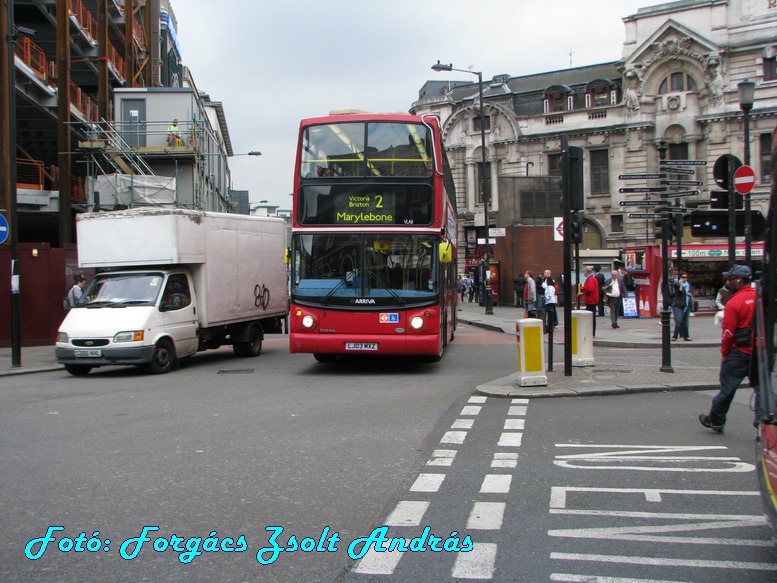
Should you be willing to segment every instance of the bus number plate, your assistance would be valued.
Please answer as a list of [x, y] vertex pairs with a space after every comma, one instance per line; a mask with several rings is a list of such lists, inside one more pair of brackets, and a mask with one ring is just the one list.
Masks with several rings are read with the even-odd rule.
[[85, 349], [81, 350], [74, 350], [74, 356], [78, 358], [93, 358], [102, 356], [101, 350], [97, 349]]
[[350, 342], [345, 345], [346, 350], [365, 351], [378, 351], [378, 343], [360, 342]]

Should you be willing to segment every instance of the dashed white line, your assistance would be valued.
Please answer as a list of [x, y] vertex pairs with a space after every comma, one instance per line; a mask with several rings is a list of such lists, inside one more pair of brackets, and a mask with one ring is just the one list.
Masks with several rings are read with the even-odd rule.
[[682, 583], [684, 582], [674, 580], [638, 579], [632, 578], [610, 577], [602, 576], [580, 575], [560, 573], [553, 573], [550, 577], [551, 581], [557, 581], [565, 583]]
[[511, 404], [516, 405], [528, 405], [529, 403], [529, 399], [523, 398], [516, 398], [511, 400]]
[[437, 449], [432, 454], [432, 458], [426, 462], [426, 466], [451, 466], [457, 452], [456, 450], [442, 449]]
[[463, 444], [464, 441], [467, 435], [467, 431], [447, 431], [443, 436], [440, 441], [440, 443], [447, 444]]
[[502, 526], [506, 503], [502, 502], [475, 502], [467, 522], [466, 528], [476, 530], [499, 530]]
[[436, 492], [438, 491], [446, 476], [446, 474], [437, 474], [421, 473], [410, 488], [410, 492]]
[[503, 474], [487, 474], [484, 478], [481, 486], [480, 493], [509, 493], [511, 484], [512, 476]]
[[419, 526], [425, 513], [430, 505], [430, 501], [400, 501], [384, 523], [387, 526]]
[[354, 567], [353, 572], [361, 574], [380, 575], [392, 575], [404, 552], [400, 551], [390, 551], [378, 552], [371, 548], [358, 562], [358, 564]]
[[777, 571], [777, 563], [746, 562], [738, 561], [729, 561], [681, 559], [675, 559], [664, 557], [624, 556], [568, 553], [551, 553], [551, 560], [567, 560], [625, 564], [647, 565], [723, 569], [772, 571]]
[[487, 580], [492, 578], [494, 573], [497, 547], [495, 543], [481, 543], [475, 542], [472, 551], [464, 553], [458, 553], [451, 575], [455, 578], [481, 580]]
[[478, 403], [482, 404], [486, 402], [487, 398], [486, 396], [471, 396], [468, 400], [469, 403]]
[[474, 423], [474, 419], [458, 419], [454, 421], [450, 429], [471, 429]]
[[478, 415], [483, 407], [479, 406], [476, 406], [464, 406], [460, 414], [466, 416], [471, 416]]
[[504, 425], [504, 430], [525, 430], [525, 419], [506, 419]]
[[509, 416], [525, 416], [527, 411], [527, 406], [510, 406], [508, 413]]
[[522, 439], [523, 433], [519, 432], [503, 432], [501, 435], [497, 445], [505, 447], [520, 447], [522, 443]]
[[517, 467], [518, 455], [517, 453], [502, 453], [499, 452], [495, 453], [491, 462], [491, 468], [513, 468]]

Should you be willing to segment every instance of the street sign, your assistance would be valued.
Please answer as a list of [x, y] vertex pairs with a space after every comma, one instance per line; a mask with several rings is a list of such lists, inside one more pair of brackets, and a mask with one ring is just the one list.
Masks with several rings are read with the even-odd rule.
[[673, 168], [668, 168], [664, 169], [670, 174], [677, 175], [695, 175], [695, 171], [694, 169], [675, 167], [671, 167]]
[[724, 154], [717, 159], [713, 167], [713, 176], [718, 186], [722, 189], [727, 190], [729, 185], [729, 163], [730, 161], [734, 170], [742, 166], [742, 162], [737, 157], [730, 154]]
[[664, 173], [651, 173], [647, 174], [625, 174], [619, 175], [619, 179], [624, 180], [632, 180], [630, 179], [640, 180], [661, 179], [666, 178], [667, 175]]
[[661, 185], [672, 186], [703, 186], [703, 181], [688, 180], [661, 180]]
[[688, 191], [670, 191], [661, 195], [663, 198], [676, 197], [691, 196], [698, 195], [700, 191], [696, 190], [692, 190]]
[[755, 173], [751, 166], [747, 165], [743, 165], [736, 170], [734, 174], [734, 187], [737, 193], [744, 195], [749, 194], [755, 185]]
[[633, 187], [619, 188], [619, 193], [642, 193], [665, 192], [668, 190], [666, 187], [660, 186], [655, 187]]
[[660, 166], [698, 166], [707, 165], [707, 160], [660, 160], [659, 163]]
[[655, 207], [655, 211], [659, 212], [680, 213], [684, 213], [689, 212], [692, 210], [684, 207], [672, 206], [664, 206], [662, 207]]
[[[720, 210], [729, 208], [729, 194], [725, 191], [710, 191], [710, 208]], [[742, 194], [735, 193], [735, 209], [744, 209], [744, 199]]]
[[628, 217], [638, 219], [664, 219], [668, 217], [664, 214], [642, 213], [629, 213]]
[[656, 206], [666, 204], [666, 200], [630, 200], [626, 201], [619, 201], [619, 206], [634, 206], [643, 207]]
[[491, 227], [493, 228], [489, 228], [489, 237], [505, 237], [506, 235], [506, 228], [497, 228]]
[[0, 244], [5, 243], [8, 237], [9, 231], [9, 225], [4, 215], [0, 214]]

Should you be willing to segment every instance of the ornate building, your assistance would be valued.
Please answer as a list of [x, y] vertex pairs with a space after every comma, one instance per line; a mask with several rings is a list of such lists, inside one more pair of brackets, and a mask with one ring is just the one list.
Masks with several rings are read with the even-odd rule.
[[[638, 186], [618, 179], [623, 174], [658, 172], [658, 143], [665, 142], [669, 159], [706, 161], [692, 178], [703, 182], [698, 195], [683, 198], [686, 207], [704, 209], [717, 186], [713, 178], [713, 164], [721, 155], [730, 153], [745, 161], [743, 112], [740, 108], [738, 84], [746, 79], [755, 82], [755, 96], [750, 118], [750, 163], [757, 177], [752, 200], [753, 209], [764, 211], [770, 182], [771, 131], [777, 122], [777, 3], [772, 0], [685, 0], [639, 9], [637, 13], [624, 17], [625, 39], [622, 57], [614, 62], [518, 77], [499, 75], [484, 84], [483, 95], [479, 96], [478, 84], [435, 80], [425, 83], [410, 111], [440, 115], [443, 122], [445, 144], [454, 173], [460, 217], [460, 240], [467, 241], [466, 264], [460, 253], [460, 271], [473, 267], [481, 256], [477, 238], [484, 242], [482, 188], [491, 189], [489, 225], [505, 228], [505, 235], [493, 244], [494, 257], [501, 262], [501, 296], [512, 297], [510, 282], [517, 271], [550, 269], [557, 274], [562, 266], [561, 243], [554, 243], [554, 217], [560, 216], [560, 189], [561, 135], [584, 150], [584, 192], [582, 261], [607, 264], [629, 245], [654, 243], [657, 233], [654, 221], [628, 218], [628, 207], [619, 203], [648, 196], [618, 192], [624, 186]], [[481, 131], [485, 131], [487, 154], [486, 181], [481, 181]], [[686, 219], [683, 244], [696, 242]], [[485, 107], [485, 127], [481, 128], [480, 107]]]

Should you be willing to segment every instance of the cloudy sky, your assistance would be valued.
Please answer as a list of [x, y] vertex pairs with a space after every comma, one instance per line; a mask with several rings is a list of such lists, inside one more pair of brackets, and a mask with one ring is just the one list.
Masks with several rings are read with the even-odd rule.
[[613, 61], [621, 59], [625, 30], [622, 18], [645, 6], [659, 4], [661, 0], [407, 0], [221, 0], [172, 0], [184, 64], [190, 68], [198, 88], [223, 103], [235, 154], [259, 149], [264, 156], [231, 158], [233, 189], [249, 190], [252, 204], [263, 200], [290, 209], [296, 137], [300, 118], [324, 115], [334, 108], [354, 107], [374, 112], [406, 112], [427, 79], [477, 80], [467, 73], [434, 73], [430, 68], [438, 59], [457, 68], [483, 71], [484, 82], [499, 74], [517, 76], [569, 68]]

